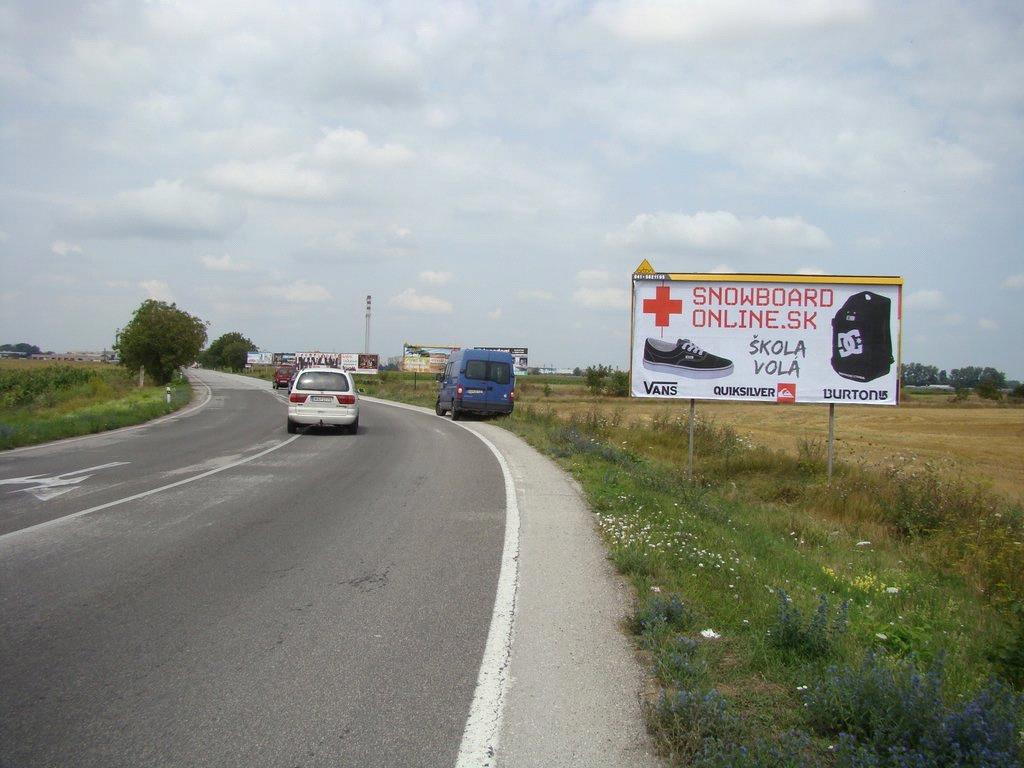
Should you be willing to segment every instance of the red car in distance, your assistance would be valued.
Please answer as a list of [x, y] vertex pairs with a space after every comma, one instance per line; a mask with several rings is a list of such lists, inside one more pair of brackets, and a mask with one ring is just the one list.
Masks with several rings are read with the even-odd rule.
[[284, 388], [288, 388], [290, 383], [291, 378], [294, 372], [294, 366], [290, 365], [282, 365], [276, 369], [273, 380], [273, 389]]

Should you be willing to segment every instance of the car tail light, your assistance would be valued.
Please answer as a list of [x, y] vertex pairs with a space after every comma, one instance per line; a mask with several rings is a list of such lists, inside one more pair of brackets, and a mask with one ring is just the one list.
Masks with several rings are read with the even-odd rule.
[[351, 394], [345, 394], [341, 395], [337, 395], [336, 397], [339, 404], [346, 405], [351, 405], [355, 404], [356, 400], [355, 395]]
[[516, 396], [516, 391], [514, 390], [512, 390], [509, 395], [510, 400], [514, 400]]
[[458, 385], [456, 391], [456, 395], [460, 397], [464, 394], [464, 389], [462, 385]]
[[289, 402], [301, 404], [305, 402], [308, 396], [304, 394], [299, 394], [293, 393], [289, 395]]

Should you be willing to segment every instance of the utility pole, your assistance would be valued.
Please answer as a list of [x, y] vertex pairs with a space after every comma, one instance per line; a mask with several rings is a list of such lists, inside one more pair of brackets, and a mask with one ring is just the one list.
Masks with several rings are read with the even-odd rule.
[[366, 295], [366, 302], [365, 325], [364, 348], [364, 353], [369, 354], [370, 350], [370, 330], [372, 295]]

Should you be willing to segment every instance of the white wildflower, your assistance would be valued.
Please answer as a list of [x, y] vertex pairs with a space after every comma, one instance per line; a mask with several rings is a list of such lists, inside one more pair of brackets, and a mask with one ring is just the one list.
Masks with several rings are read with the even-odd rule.
[[720, 634], [711, 628], [707, 628], [700, 632], [701, 636], [707, 639], [716, 639], [720, 638]]

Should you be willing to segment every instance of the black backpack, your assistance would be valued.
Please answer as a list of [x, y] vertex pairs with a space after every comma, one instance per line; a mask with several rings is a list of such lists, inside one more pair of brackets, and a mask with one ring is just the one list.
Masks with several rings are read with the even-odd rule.
[[863, 291], [849, 297], [832, 320], [833, 335], [831, 364], [836, 373], [845, 378], [862, 382], [868, 382], [888, 374], [894, 361], [890, 325], [891, 299], [868, 291]]

